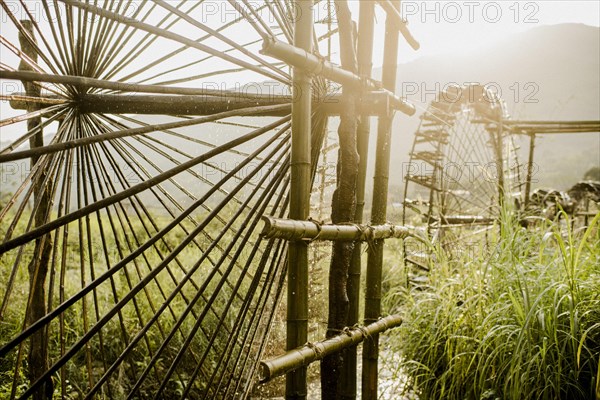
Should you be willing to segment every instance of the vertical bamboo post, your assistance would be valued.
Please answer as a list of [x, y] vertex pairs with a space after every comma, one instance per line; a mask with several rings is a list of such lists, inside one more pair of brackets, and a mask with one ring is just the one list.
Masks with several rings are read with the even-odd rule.
[[[46, 296], [45, 285], [51, 250], [51, 237], [49, 234], [36, 239], [33, 256], [28, 265], [30, 291], [27, 310], [27, 324], [31, 325], [46, 314]], [[42, 329], [31, 337], [30, 347], [28, 357], [28, 377], [31, 383], [35, 381], [46, 372], [48, 365], [48, 344], [46, 329]], [[46, 172], [42, 170], [40, 176], [32, 183], [34, 205], [39, 202], [39, 206], [35, 212], [34, 221], [35, 226], [40, 226], [45, 223], [51, 202], [49, 188], [51, 180], [46, 187], [42, 186]], [[28, 20], [22, 20], [21, 24], [27, 32], [19, 31], [19, 40], [21, 49], [32, 61], [37, 62], [38, 56], [35, 46], [35, 35], [32, 22]], [[30, 148], [43, 147], [43, 131], [41, 127], [41, 117], [27, 119], [27, 131], [38, 130], [29, 140]], [[48, 380], [42, 387], [33, 394], [33, 398], [39, 400], [52, 398], [53, 388], [52, 381]], [[41, 97], [41, 88], [31, 82], [24, 82], [26, 96]], [[19, 71], [33, 71], [32, 67], [24, 61], [20, 61]], [[40, 156], [32, 156], [30, 160], [31, 168], [39, 161]], [[27, 108], [27, 112], [36, 111], [40, 105], [30, 104]]]
[[[393, 114], [389, 112], [386, 116], [379, 117], [374, 179], [371, 220], [373, 224], [382, 224], [386, 222], [387, 216], [387, 207], [391, 133]], [[369, 324], [379, 320], [381, 309], [381, 289], [384, 240], [377, 240], [369, 248], [367, 266], [365, 301], [365, 324]], [[365, 342], [363, 349], [362, 400], [373, 400], [377, 399], [379, 336], [374, 334], [371, 339]], [[394, 92], [396, 83], [398, 48], [399, 36], [398, 29], [394, 25], [392, 18], [386, 18], [386, 33], [384, 45], [384, 55], [382, 75], [382, 81], [384, 88]], [[399, 9], [399, 1], [393, 1], [394, 6]]]
[[[355, 217], [356, 199], [356, 183], [358, 175], [359, 156], [357, 150], [357, 134], [358, 116], [357, 103], [358, 97], [355, 89], [344, 85], [342, 89], [340, 121], [338, 130], [339, 144], [339, 154], [337, 166], [337, 186], [333, 194], [331, 219], [334, 224], [352, 223]], [[338, 335], [341, 330], [347, 326], [349, 301], [347, 291], [348, 276], [355, 243], [354, 241], [337, 241], [333, 243], [329, 274], [329, 286], [327, 338]], [[352, 19], [351, 12], [346, 0], [335, 0], [336, 6], [340, 45], [340, 56], [342, 68], [354, 74], [358, 72], [356, 53], [356, 26]], [[321, 362], [321, 388], [323, 400], [336, 399], [340, 398], [343, 364], [343, 351], [326, 356]]]
[[[370, 78], [372, 73], [372, 61], [374, 30], [374, 9], [375, 3], [371, 1], [364, 1], [360, 3], [358, 37], [358, 71], [360, 76]], [[356, 186], [356, 205], [354, 223], [363, 223], [363, 217], [365, 201], [365, 188], [368, 150], [370, 131], [370, 116], [362, 114], [357, 129], [357, 149], [359, 156], [358, 174]], [[349, 301], [349, 305], [347, 325], [352, 326], [358, 323], [359, 315], [361, 260], [362, 247], [360, 242], [357, 242], [353, 251], [347, 286], [347, 293]], [[357, 391], [357, 347], [352, 347], [345, 350], [343, 366], [341, 376], [340, 395], [341, 399], [356, 399]]]
[[[292, 134], [291, 161], [290, 218], [300, 220], [309, 219], [311, 167], [311, 76], [300, 68], [293, 68]], [[287, 324], [287, 346], [288, 350], [304, 345], [307, 341], [308, 307], [308, 244], [302, 241], [289, 242], [288, 255]], [[312, 53], [313, 25], [313, 0], [296, 0], [295, 4], [294, 45]], [[286, 399], [305, 399], [307, 394], [306, 367], [287, 374], [286, 379]]]
[[524, 199], [524, 207], [527, 208], [529, 204], [530, 199], [531, 183], [533, 172], [533, 165], [535, 145], [535, 141], [536, 137], [535, 133], [530, 133], [530, 139], [528, 160], [527, 171], [526, 183]]
[[497, 174], [498, 196], [499, 196], [498, 201], [500, 209], [501, 210], [503, 209], [505, 198], [506, 193], [505, 189], [504, 164], [503, 133], [504, 127], [502, 121], [499, 122], [497, 131], [495, 132], [496, 136], [495, 138], [496, 144], [496, 154]]

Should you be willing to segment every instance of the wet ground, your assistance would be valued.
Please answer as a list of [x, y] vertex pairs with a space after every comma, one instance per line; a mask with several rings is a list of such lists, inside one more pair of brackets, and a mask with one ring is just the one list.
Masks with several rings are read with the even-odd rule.
[[[418, 400], [418, 396], [414, 394], [404, 394], [403, 390], [406, 383], [406, 376], [397, 368], [400, 363], [400, 356], [389, 349], [389, 347], [382, 343], [380, 357], [379, 386], [379, 400]], [[317, 373], [310, 374], [311, 378], [308, 386], [308, 400], [321, 400], [321, 387], [319, 378]], [[274, 395], [270, 396], [263, 396], [251, 397], [252, 400], [284, 400], [283, 395]], [[359, 348], [358, 361], [359, 365], [357, 369], [361, 370], [362, 363], [361, 348]], [[360, 374], [357, 379], [358, 389], [358, 394], [357, 399], [360, 399], [361, 385]], [[280, 384], [284, 386], [284, 379]]]

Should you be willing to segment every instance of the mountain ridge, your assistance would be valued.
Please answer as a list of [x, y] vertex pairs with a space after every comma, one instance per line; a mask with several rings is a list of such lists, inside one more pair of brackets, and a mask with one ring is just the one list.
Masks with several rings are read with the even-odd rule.
[[[398, 65], [397, 92], [415, 105], [420, 115], [434, 97], [435, 89], [454, 83], [463, 84], [469, 82], [488, 84], [500, 90], [512, 119], [543, 120], [600, 120], [600, 28], [581, 24], [560, 24], [536, 27], [491, 44], [487, 47], [463, 53], [450, 53], [424, 57]], [[540, 137], [535, 155], [538, 172], [536, 185], [553, 187], [563, 190], [575, 183], [589, 168], [600, 164], [600, 134], [583, 134], [579, 135], [557, 135]], [[395, 121], [395, 131], [392, 146], [392, 163], [408, 162], [408, 156], [414, 133], [418, 126], [418, 118], [401, 115]], [[392, 185], [403, 186], [402, 178], [394, 177]], [[527, 149], [526, 141], [521, 141], [522, 151]], [[380, 75], [381, 69], [374, 71]]]

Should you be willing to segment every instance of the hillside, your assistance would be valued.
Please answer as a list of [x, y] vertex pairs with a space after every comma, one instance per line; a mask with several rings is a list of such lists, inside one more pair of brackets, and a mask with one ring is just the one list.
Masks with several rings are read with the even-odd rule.
[[[501, 90], [510, 114], [517, 119], [561, 119], [566, 120], [589, 119], [600, 119], [600, 29], [580, 24], [564, 24], [551, 26], [542, 26], [508, 37], [504, 40], [474, 51], [447, 54], [421, 58], [411, 62], [399, 65], [397, 94], [405, 95], [419, 110], [416, 116], [408, 117], [401, 114], [396, 118], [392, 148], [391, 194], [394, 201], [400, 199], [403, 176], [401, 165], [408, 160], [408, 155], [419, 120], [418, 116], [433, 98], [435, 89], [454, 83], [463, 84], [467, 82], [492, 83]], [[584, 173], [594, 165], [600, 165], [600, 134], [546, 136], [539, 139], [536, 154], [537, 172], [535, 177], [536, 185], [566, 189], [582, 177]], [[236, 127], [215, 124], [200, 132], [196, 127], [182, 130], [212, 140], [236, 136]], [[12, 165], [9, 170], [2, 171], [2, 186], [0, 192], [11, 192], [16, 186], [14, 169]], [[170, 117], [158, 116], [141, 116], [146, 122], [159, 123], [168, 121]], [[153, 161], [160, 167], [167, 168], [170, 163], [160, 157]], [[24, 160], [17, 168], [21, 174], [28, 171], [28, 161]], [[195, 179], [185, 174], [181, 178], [184, 185], [193, 184]], [[372, 134], [370, 162], [373, 161], [376, 134]], [[169, 144], [176, 147], [183, 144], [171, 138]], [[406, 88], [419, 88], [418, 92], [406, 93]], [[330, 124], [330, 129], [334, 131], [336, 124], [335, 118]], [[527, 143], [523, 141], [522, 152], [527, 151]], [[376, 70], [375, 75], [381, 74], [381, 70]], [[8, 142], [3, 142], [0, 147], [6, 146]], [[224, 160], [225, 164], [235, 164], [231, 162]]]
[[[418, 59], [412, 62], [399, 65], [397, 92], [403, 94], [421, 110], [434, 98], [433, 90], [452, 83], [464, 84], [468, 82], [491, 83], [500, 90], [513, 119], [536, 119], [567, 120], [600, 119], [600, 29], [580, 24], [564, 24], [551, 26], [542, 26], [509, 37], [488, 47], [465, 53], [453, 53]], [[593, 166], [600, 164], [600, 134], [546, 136], [538, 140], [535, 160], [538, 165], [538, 185], [566, 189], [583, 176], [584, 172]], [[393, 162], [399, 165], [407, 160], [413, 134], [418, 127], [419, 119], [415, 117], [399, 116], [396, 120], [393, 148]], [[402, 177], [391, 176], [392, 185], [400, 186]], [[418, 93], [412, 94], [405, 89], [420, 88]], [[523, 141], [521, 150], [526, 151], [527, 145]]]

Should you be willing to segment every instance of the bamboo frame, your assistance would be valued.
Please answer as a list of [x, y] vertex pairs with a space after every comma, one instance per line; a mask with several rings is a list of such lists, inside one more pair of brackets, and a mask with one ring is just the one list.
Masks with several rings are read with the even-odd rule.
[[343, 333], [328, 339], [314, 343], [309, 343], [301, 347], [293, 349], [280, 356], [260, 362], [260, 382], [265, 383], [277, 377], [306, 366], [327, 356], [338, 352], [348, 348], [354, 347], [363, 341], [372, 339], [375, 336], [390, 329], [400, 326], [402, 323], [402, 318], [398, 315], [393, 315], [381, 319], [373, 323], [363, 327], [357, 327], [347, 328]]
[[[312, 82], [311, 75], [306, 71], [294, 66], [293, 73], [294, 103], [292, 105], [291, 181], [290, 192], [290, 218], [304, 220], [308, 219], [310, 208], [311, 167], [311, 104]], [[307, 342], [308, 334], [308, 244], [301, 241], [289, 242], [288, 249], [288, 269], [286, 346], [288, 350], [301, 346]], [[301, 0], [294, 3], [299, 13], [295, 22], [294, 31], [294, 44], [308, 53], [312, 53], [313, 37], [313, 0]], [[286, 374], [286, 399], [305, 399], [307, 395], [307, 372], [305, 367]]]

